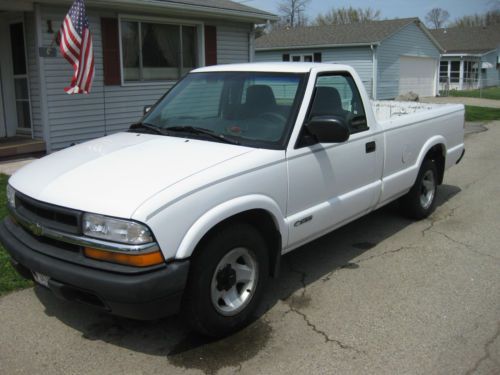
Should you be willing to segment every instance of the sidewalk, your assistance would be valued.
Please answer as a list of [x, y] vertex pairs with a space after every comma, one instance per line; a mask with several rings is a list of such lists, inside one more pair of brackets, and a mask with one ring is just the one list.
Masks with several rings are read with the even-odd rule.
[[4, 174], [11, 175], [16, 171], [22, 167], [30, 163], [35, 160], [37, 159], [33, 158], [28, 158], [26, 159], [21, 159], [5, 161], [0, 161], [0, 174]]
[[422, 102], [431, 103], [435, 103], [446, 104], [444, 103], [460, 104], [483, 107], [496, 108], [500, 108], [500, 100], [486, 99], [479, 98], [459, 97], [424, 97], [419, 100]]

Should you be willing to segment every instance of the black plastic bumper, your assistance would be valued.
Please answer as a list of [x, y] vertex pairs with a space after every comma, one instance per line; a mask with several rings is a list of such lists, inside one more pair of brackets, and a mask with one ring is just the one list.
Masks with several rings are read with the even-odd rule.
[[10, 232], [6, 224], [7, 219], [0, 223], [0, 241], [11, 256], [13, 265], [24, 278], [32, 278], [32, 271], [51, 277], [47, 286], [54, 294], [63, 299], [76, 301], [88, 304], [109, 312], [113, 314], [130, 318], [146, 320], [159, 318], [174, 314], [178, 312], [189, 269], [189, 261], [173, 262], [160, 269], [144, 273], [131, 275], [109, 272], [90, 268], [71, 263], [42, 254], [27, 246]]

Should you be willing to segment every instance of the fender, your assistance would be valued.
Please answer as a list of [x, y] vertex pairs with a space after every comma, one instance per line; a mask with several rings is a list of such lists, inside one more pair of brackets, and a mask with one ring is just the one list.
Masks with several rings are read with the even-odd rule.
[[282, 247], [286, 246], [288, 238], [288, 229], [285, 223], [283, 214], [280, 208], [276, 202], [268, 196], [255, 194], [236, 198], [223, 203], [214, 207], [198, 219], [190, 228], [182, 240], [175, 256], [176, 259], [184, 259], [191, 256], [195, 248], [204, 235], [208, 233], [210, 229], [224, 220], [240, 213], [255, 209], [261, 209], [269, 212], [272, 216], [280, 232], [283, 239]]
[[435, 135], [425, 142], [420, 152], [415, 165], [417, 168], [417, 170], [419, 170], [428, 151], [433, 147], [440, 144], [443, 144], [445, 148], [443, 156], [446, 158], [447, 143], [444, 137], [440, 135]]

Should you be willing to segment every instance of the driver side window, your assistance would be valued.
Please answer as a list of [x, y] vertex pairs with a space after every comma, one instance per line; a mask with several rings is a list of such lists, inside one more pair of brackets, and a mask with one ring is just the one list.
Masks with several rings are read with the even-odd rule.
[[368, 130], [365, 112], [361, 98], [355, 82], [347, 72], [333, 75], [322, 75], [317, 78], [315, 92], [313, 102], [310, 111], [309, 118], [320, 116], [335, 116], [343, 118], [348, 126], [351, 134]]

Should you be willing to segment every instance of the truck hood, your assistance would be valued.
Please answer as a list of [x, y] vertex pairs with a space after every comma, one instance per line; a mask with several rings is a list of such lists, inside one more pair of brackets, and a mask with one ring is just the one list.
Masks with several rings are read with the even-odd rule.
[[9, 182], [15, 189], [37, 200], [69, 208], [123, 218], [130, 218], [137, 207], [157, 193], [189, 177], [234, 158], [253, 151], [252, 148], [199, 140], [154, 135], [130, 133], [120, 133], [81, 144], [47, 156], [28, 165], [13, 175]]

